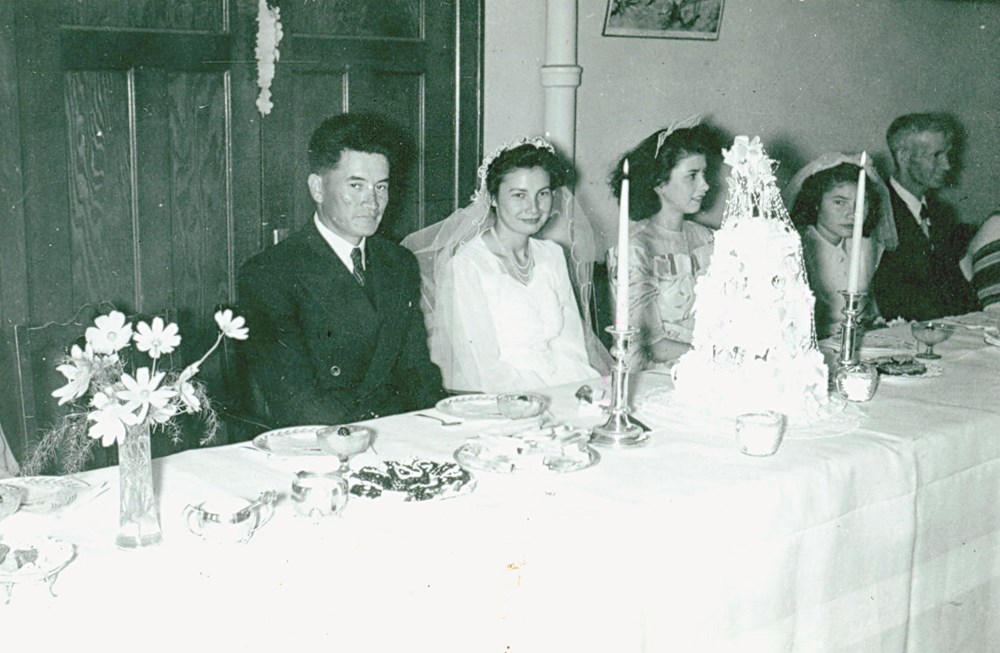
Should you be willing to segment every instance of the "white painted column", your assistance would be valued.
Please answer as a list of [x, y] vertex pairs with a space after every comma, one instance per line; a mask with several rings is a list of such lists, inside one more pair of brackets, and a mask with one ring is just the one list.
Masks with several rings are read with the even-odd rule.
[[580, 86], [582, 69], [577, 65], [577, 0], [547, 0], [546, 39], [546, 59], [541, 71], [541, 79], [544, 90], [544, 124], [545, 136], [572, 162], [575, 158], [576, 104], [576, 89]]

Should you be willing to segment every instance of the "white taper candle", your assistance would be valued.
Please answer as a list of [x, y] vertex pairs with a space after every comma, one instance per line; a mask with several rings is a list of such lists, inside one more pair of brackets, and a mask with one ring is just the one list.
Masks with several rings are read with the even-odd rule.
[[848, 293], [855, 293], [859, 291], [863, 229], [865, 217], [864, 213], [865, 201], [866, 172], [865, 168], [867, 159], [866, 152], [862, 152], [860, 162], [861, 170], [860, 170], [857, 184], [851, 247], [850, 262], [847, 289]]
[[621, 185], [619, 207], [619, 225], [617, 255], [616, 293], [616, 304], [614, 320], [616, 329], [622, 331], [627, 330], [629, 325], [628, 313], [629, 301], [629, 199], [628, 159], [623, 162], [623, 179]]

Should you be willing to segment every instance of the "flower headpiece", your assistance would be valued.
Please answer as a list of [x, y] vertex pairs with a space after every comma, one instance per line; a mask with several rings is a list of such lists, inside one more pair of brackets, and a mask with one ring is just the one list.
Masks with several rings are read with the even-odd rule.
[[485, 157], [477, 171], [477, 187], [471, 199], [474, 202], [486, 195], [486, 179], [488, 172], [490, 166], [499, 155], [508, 150], [524, 145], [529, 144], [539, 148], [548, 150], [551, 153], [555, 153], [555, 148], [550, 142], [541, 137], [536, 137], [520, 136], [514, 140], [504, 143], [497, 148], [486, 157]]
[[700, 124], [701, 118], [701, 114], [695, 114], [682, 120], [676, 121], [672, 123], [658, 134], [656, 147], [654, 155], [655, 160], [658, 156], [659, 152], [668, 137], [676, 131], [680, 129], [687, 129], [692, 128]]

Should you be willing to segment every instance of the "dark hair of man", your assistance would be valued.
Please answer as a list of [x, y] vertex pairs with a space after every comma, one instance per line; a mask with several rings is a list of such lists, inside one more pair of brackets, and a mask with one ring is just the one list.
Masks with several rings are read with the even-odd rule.
[[954, 140], [955, 130], [954, 119], [949, 115], [941, 113], [914, 113], [904, 115], [897, 118], [892, 122], [887, 131], [886, 140], [893, 157], [894, 161], [898, 163], [897, 158], [898, 151], [903, 148], [912, 136], [925, 132], [940, 133], [950, 140]]
[[644, 220], [656, 214], [662, 206], [654, 188], [669, 180], [674, 167], [686, 157], [699, 154], [707, 157], [714, 151], [711, 134], [702, 124], [691, 128], [679, 129], [667, 136], [657, 152], [657, 143], [662, 130], [653, 133], [621, 158], [608, 179], [614, 198], [620, 199], [621, 184], [624, 177], [623, 170], [624, 161], [628, 159], [630, 184], [629, 203], [630, 219], [634, 221]]
[[[860, 169], [858, 165], [845, 162], [833, 167], [822, 170], [810, 176], [803, 182], [802, 187], [796, 198], [791, 214], [793, 222], [799, 226], [815, 225], [818, 221], [822, 200], [826, 193], [843, 183], [857, 184]], [[877, 223], [880, 213], [879, 195], [874, 191], [871, 183], [867, 183], [865, 193], [868, 209], [863, 226], [863, 236], [869, 236]]]
[[406, 150], [405, 138], [394, 124], [376, 114], [362, 113], [344, 113], [326, 119], [312, 134], [308, 148], [308, 160], [310, 172], [314, 174], [321, 174], [335, 167], [339, 162], [343, 151], [348, 150], [386, 156], [391, 171], [398, 165]]
[[548, 173], [550, 181], [549, 188], [553, 190], [572, 183], [573, 179], [572, 169], [562, 157], [545, 147], [540, 147], [530, 143], [526, 143], [502, 152], [488, 165], [486, 176], [486, 187], [491, 197], [496, 197], [504, 177], [510, 172], [517, 169], [541, 168]]

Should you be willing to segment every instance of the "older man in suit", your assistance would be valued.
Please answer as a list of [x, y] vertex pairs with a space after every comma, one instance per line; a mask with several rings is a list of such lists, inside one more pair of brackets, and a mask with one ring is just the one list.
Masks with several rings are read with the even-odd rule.
[[954, 135], [953, 121], [946, 115], [929, 113], [903, 115], [892, 122], [887, 133], [887, 140], [895, 166], [895, 172], [888, 184], [899, 244], [895, 250], [885, 252], [873, 277], [872, 290], [880, 312], [887, 319], [926, 320], [978, 310], [976, 296], [958, 266], [967, 240], [951, 207], [936, 198], [933, 192], [943, 186], [951, 165], [950, 159]]
[[308, 188], [317, 208], [311, 220], [299, 231], [248, 261], [240, 272], [240, 305], [252, 334], [242, 351], [260, 409], [275, 425], [349, 422], [431, 406], [443, 396], [440, 372], [429, 358], [424, 320], [420, 308], [420, 278], [416, 260], [409, 251], [375, 234], [389, 199], [389, 180], [400, 142], [397, 132], [375, 115], [342, 114], [323, 121], [310, 140]]

